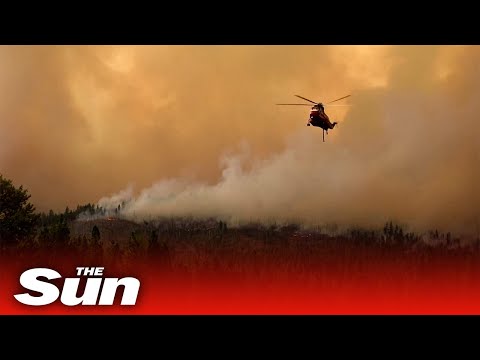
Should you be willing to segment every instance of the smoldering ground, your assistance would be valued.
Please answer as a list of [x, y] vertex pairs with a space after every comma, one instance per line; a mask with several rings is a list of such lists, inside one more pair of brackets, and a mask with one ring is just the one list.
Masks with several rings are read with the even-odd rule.
[[[479, 125], [477, 113], [480, 108], [476, 99], [480, 86], [477, 65], [480, 59], [480, 47], [413, 46], [357, 47], [260, 46], [198, 47], [111, 47], [1, 48], [4, 61], [2, 90], [6, 94], [0, 124], [2, 139], [0, 162], [6, 173], [29, 188], [37, 204], [46, 207], [57, 207], [100, 199], [99, 204], [115, 207], [122, 201], [128, 201], [122, 211], [124, 216], [215, 216], [234, 221], [296, 221], [308, 224], [333, 222], [348, 225], [381, 225], [387, 220], [399, 221], [415, 229], [436, 228], [447, 231], [477, 232], [478, 220]], [[295, 102], [294, 93], [324, 102], [350, 93], [349, 108], [326, 108], [329, 115], [340, 123], [322, 143], [322, 130], [305, 126], [309, 107], [275, 107], [276, 102]], [[121, 196], [110, 196], [133, 184], [132, 188]]]

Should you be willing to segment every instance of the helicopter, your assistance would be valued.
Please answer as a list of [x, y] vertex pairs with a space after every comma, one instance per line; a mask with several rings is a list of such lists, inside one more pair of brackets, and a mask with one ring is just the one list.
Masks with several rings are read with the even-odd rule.
[[349, 97], [352, 95], [349, 95], [336, 99], [325, 104], [320, 102], [316, 102], [306, 98], [299, 95], [294, 95], [297, 97], [314, 104], [313, 106], [310, 104], [288, 103], [275, 104], [278, 105], [283, 105], [306, 106], [312, 106], [310, 113], [309, 119], [306, 126], [313, 126], [322, 128], [323, 132], [323, 143], [325, 140], [325, 132], [328, 136], [328, 130], [335, 128], [338, 123], [336, 122], [331, 122], [324, 110], [324, 106], [349, 106], [347, 105], [329, 105], [332, 103]]

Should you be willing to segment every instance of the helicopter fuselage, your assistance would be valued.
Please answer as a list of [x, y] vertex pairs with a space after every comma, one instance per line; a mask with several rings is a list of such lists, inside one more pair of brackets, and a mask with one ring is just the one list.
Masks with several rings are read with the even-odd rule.
[[328, 130], [332, 129], [335, 127], [336, 123], [331, 123], [328, 117], [324, 112], [312, 111], [308, 122], [307, 125], [312, 126], [319, 127], [328, 132]]

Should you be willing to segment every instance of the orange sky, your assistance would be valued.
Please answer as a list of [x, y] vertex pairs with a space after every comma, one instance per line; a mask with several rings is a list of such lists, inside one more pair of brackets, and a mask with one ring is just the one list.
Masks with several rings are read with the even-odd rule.
[[[71, 207], [117, 193], [132, 184], [136, 194], [168, 178], [204, 186], [219, 200], [218, 185], [224, 183], [222, 159], [242, 152], [241, 177], [229, 178], [235, 185], [213, 211], [254, 215], [253, 209], [263, 209], [259, 216], [281, 217], [288, 202], [292, 204], [287, 216], [303, 218], [328, 217], [361, 222], [382, 215], [435, 224], [453, 220], [473, 224], [478, 213], [471, 200], [478, 200], [479, 140], [478, 104], [480, 47], [441, 46], [4, 46], [0, 48], [0, 170], [3, 175], [28, 188], [37, 207], [42, 210]], [[349, 108], [328, 108], [329, 116], [341, 124], [321, 143], [321, 130], [305, 127], [309, 107], [275, 107], [276, 102], [296, 102], [295, 93], [324, 102], [349, 94]], [[251, 197], [254, 178], [264, 195], [260, 206], [245, 202]], [[181, 212], [207, 212], [211, 209], [182, 200]], [[163, 211], [150, 204], [148, 210]], [[212, 203], [212, 197], [202, 201]], [[315, 195], [315, 189], [324, 189]]]

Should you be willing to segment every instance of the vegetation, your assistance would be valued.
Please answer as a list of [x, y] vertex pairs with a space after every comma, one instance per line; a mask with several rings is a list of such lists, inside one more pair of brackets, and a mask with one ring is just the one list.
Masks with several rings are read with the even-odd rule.
[[30, 240], [35, 236], [38, 216], [35, 212], [35, 207], [29, 201], [31, 196], [26, 189], [21, 186], [17, 188], [13, 184], [11, 180], [7, 179], [0, 175], [0, 244], [2, 245], [21, 242]]
[[230, 227], [224, 221], [213, 219], [165, 218], [139, 223], [121, 219], [119, 212], [124, 204], [115, 208], [116, 214], [92, 204], [78, 205], [74, 211], [67, 208], [62, 212], [35, 213], [35, 208], [28, 201], [30, 197], [22, 187], [16, 189], [10, 181], [0, 177], [0, 239], [4, 247], [9, 246], [18, 253], [19, 244], [30, 253], [49, 248], [48, 254], [55, 257], [58, 249], [72, 251], [83, 256], [99, 256], [117, 261], [137, 261], [146, 258], [155, 258], [155, 264], [163, 263], [176, 271], [194, 273], [204, 271], [237, 273], [252, 272], [257, 275], [271, 266], [277, 273], [286, 272], [292, 274], [312, 273], [312, 269], [337, 268], [337, 273], [352, 277], [385, 262], [406, 264], [408, 271], [419, 272], [433, 264], [447, 265], [446, 259], [455, 260], [461, 259], [461, 266], [466, 267], [480, 263], [480, 241], [461, 244], [459, 238], [450, 233], [442, 234], [437, 229], [425, 234], [415, 234], [390, 221], [382, 229], [363, 229], [357, 228], [333, 235], [325, 229], [307, 230], [296, 224], [280, 224], [266, 225], [253, 223], [238, 227]]

